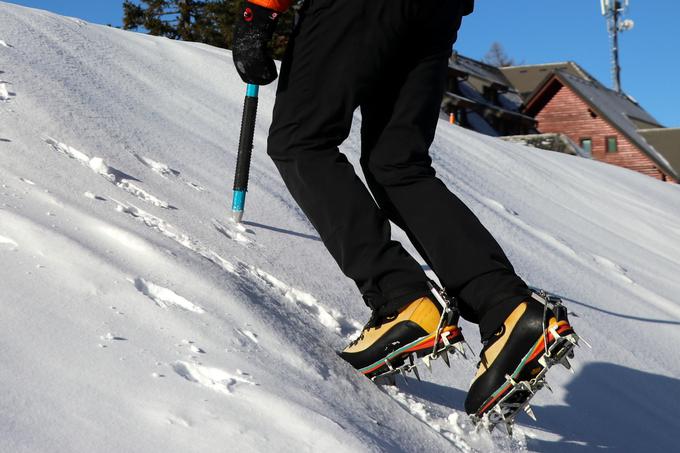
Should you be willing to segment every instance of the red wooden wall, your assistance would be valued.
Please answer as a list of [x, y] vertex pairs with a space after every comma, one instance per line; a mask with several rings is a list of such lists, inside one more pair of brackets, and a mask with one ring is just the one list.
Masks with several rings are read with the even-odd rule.
[[[594, 159], [630, 169], [660, 179], [664, 179], [664, 174], [658, 168], [651, 159], [600, 116], [593, 112], [583, 100], [568, 87], [562, 86], [557, 93], [536, 116], [539, 131], [543, 133], [563, 133], [579, 144], [582, 138], [592, 138], [592, 154]], [[618, 151], [614, 153], [607, 153], [606, 143], [607, 137], [617, 136], [618, 142]]]

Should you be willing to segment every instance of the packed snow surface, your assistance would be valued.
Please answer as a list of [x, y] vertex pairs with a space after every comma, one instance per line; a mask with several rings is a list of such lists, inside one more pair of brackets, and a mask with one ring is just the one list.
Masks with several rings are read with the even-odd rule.
[[[445, 451], [672, 451], [677, 449], [680, 397], [680, 188], [626, 170], [587, 160], [513, 145], [442, 123], [431, 152], [439, 175], [499, 239], [521, 275], [531, 283], [564, 297], [576, 328], [594, 347], [577, 351], [574, 376], [557, 367], [548, 375], [555, 393], [541, 392], [535, 400], [536, 423], [521, 415], [515, 436], [474, 430], [461, 407], [476, 361], [457, 358], [449, 370], [439, 362], [423, 382], [379, 389], [335, 355], [358, 330], [369, 315], [354, 285], [342, 276], [315, 233], [291, 199], [264, 149], [276, 86], [262, 88], [245, 222], [239, 227], [227, 219], [244, 89], [225, 50], [122, 31], [0, 2], [0, 387], [0, 452]], [[359, 116], [343, 151], [357, 163]], [[475, 325], [462, 324], [470, 344], [480, 351]]]

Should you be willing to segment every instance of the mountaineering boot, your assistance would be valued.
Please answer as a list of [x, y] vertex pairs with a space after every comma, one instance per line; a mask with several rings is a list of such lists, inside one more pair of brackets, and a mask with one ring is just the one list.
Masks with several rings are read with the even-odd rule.
[[481, 352], [477, 373], [472, 383], [465, 402], [466, 412], [478, 418], [493, 410], [501, 414], [501, 418], [509, 425], [519, 409], [525, 409], [529, 414], [528, 402], [537, 390], [545, 384], [544, 378], [546, 370], [556, 362], [568, 367], [566, 355], [570, 353], [578, 339], [567, 319], [566, 310], [561, 304], [552, 306], [535, 294], [515, 308], [492, 337], [483, 341], [484, 347]]
[[454, 345], [463, 340], [462, 334], [457, 325], [458, 316], [448, 319], [442, 315], [443, 308], [428, 297], [422, 297], [410, 303], [391, 316], [378, 317], [375, 313], [366, 325], [357, 339], [353, 341], [341, 352], [340, 356], [369, 378], [380, 375], [404, 364], [406, 358], [414, 354], [419, 357], [429, 354], [443, 346]]

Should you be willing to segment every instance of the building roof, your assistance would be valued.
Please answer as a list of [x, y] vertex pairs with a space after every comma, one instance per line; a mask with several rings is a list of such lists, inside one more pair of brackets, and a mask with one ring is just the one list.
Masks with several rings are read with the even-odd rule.
[[655, 125], [661, 127], [657, 120], [642, 108], [633, 98], [605, 87], [593, 78], [586, 79], [582, 77], [573, 75], [569, 70], [557, 69], [542, 82], [534, 91], [527, 101], [525, 111], [534, 117], [557, 92], [561, 86], [567, 86], [572, 90], [596, 113], [607, 121], [643, 152], [666, 174], [680, 181], [679, 175], [662, 154], [649, 144], [642, 135], [638, 132], [639, 124]]
[[473, 76], [488, 82], [509, 88], [512, 88], [512, 84], [508, 80], [500, 69], [494, 66], [488, 65], [479, 61], [463, 56], [454, 52], [449, 60], [449, 68], [456, 70], [460, 73]]
[[455, 84], [450, 84], [442, 105], [447, 110], [464, 108], [466, 125], [472, 129], [488, 135], [498, 136], [511, 131], [515, 133], [526, 133], [535, 129], [536, 120], [521, 113], [523, 106], [523, 99], [497, 67], [454, 53], [449, 60], [449, 78], [456, 80]]
[[657, 128], [655, 129], [638, 130], [639, 134], [643, 136], [647, 142], [663, 155], [677, 173], [680, 173], [680, 128]]
[[577, 64], [573, 62], [559, 62], [555, 63], [532, 65], [525, 65], [500, 68], [500, 70], [506, 78], [524, 99], [528, 99], [530, 96], [545, 79], [556, 70], [561, 70], [587, 80], [595, 80], [586, 71]]

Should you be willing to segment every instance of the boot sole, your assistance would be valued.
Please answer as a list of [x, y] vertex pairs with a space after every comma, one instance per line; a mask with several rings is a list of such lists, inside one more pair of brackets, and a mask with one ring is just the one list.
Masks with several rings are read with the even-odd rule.
[[[407, 357], [411, 354], [415, 353], [419, 358], [433, 352], [435, 341], [436, 332], [422, 337], [394, 351], [377, 361], [366, 367], [359, 369], [360, 372], [370, 378], [389, 371], [393, 368], [403, 365]], [[445, 348], [446, 345], [442, 338], [446, 336], [449, 346], [463, 341], [463, 337], [460, 328], [453, 326], [448, 326], [441, 330], [437, 345]]]

